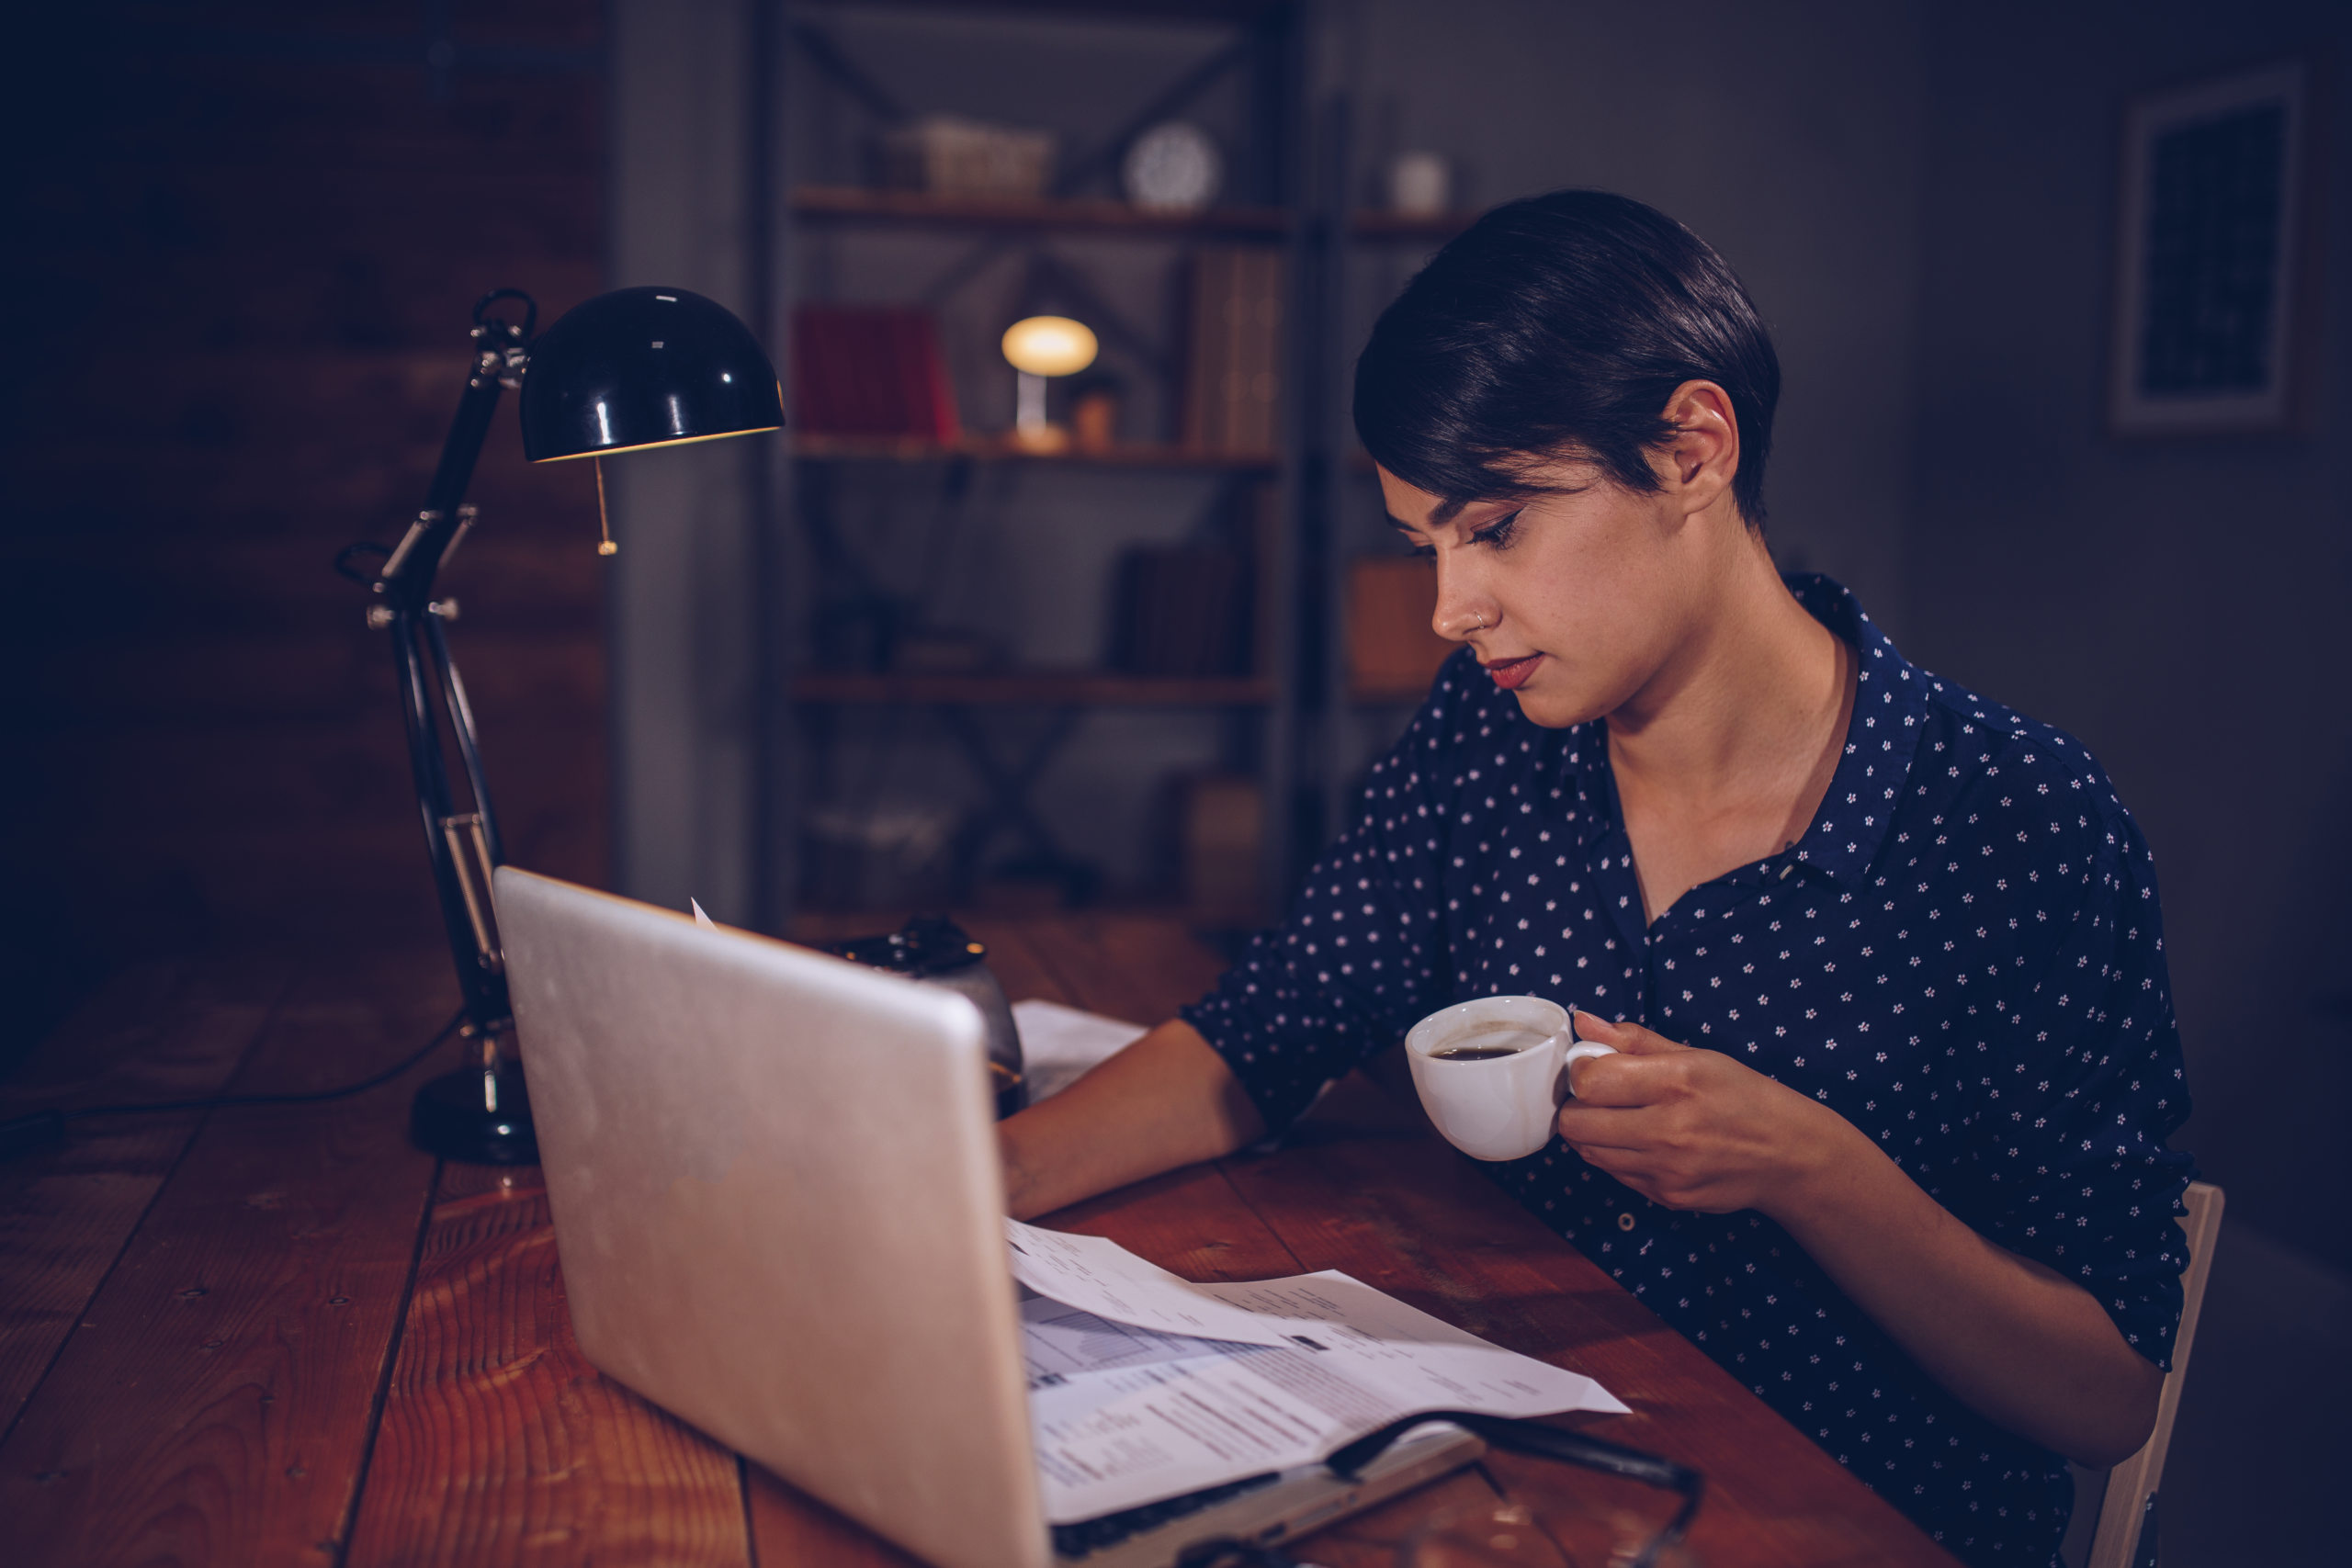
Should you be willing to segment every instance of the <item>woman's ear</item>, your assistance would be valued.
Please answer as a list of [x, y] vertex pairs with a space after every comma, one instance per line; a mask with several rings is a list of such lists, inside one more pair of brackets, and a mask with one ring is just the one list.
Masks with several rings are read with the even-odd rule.
[[1665, 493], [1678, 501], [1687, 514], [1704, 511], [1728, 493], [1739, 465], [1739, 435], [1737, 421], [1726, 391], [1712, 380], [1693, 380], [1678, 387], [1662, 411], [1663, 419], [1675, 427], [1673, 434], [1652, 448], [1651, 462]]

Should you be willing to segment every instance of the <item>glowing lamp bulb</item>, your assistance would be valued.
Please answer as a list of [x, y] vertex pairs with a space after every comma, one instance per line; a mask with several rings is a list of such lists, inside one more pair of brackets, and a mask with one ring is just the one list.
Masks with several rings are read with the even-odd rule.
[[1001, 344], [1004, 357], [1016, 370], [1039, 377], [1060, 377], [1074, 374], [1091, 366], [1098, 354], [1097, 335], [1081, 322], [1062, 316], [1035, 316], [1017, 321], [1005, 331]]

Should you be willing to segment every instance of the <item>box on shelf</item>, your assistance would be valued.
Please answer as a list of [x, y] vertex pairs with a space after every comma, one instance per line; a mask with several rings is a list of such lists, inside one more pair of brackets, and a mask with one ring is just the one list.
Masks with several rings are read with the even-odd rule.
[[1262, 871], [1265, 837], [1265, 805], [1262, 783], [1252, 775], [1219, 773], [1182, 776], [1175, 782], [1177, 882], [1180, 898], [1190, 919], [1213, 926], [1250, 927], [1263, 920]]
[[959, 628], [926, 626], [902, 630], [894, 640], [888, 667], [899, 673], [930, 674], [982, 672], [999, 668], [1005, 662], [1001, 642], [985, 633]]
[[1411, 557], [1367, 557], [1351, 563], [1347, 604], [1347, 641], [1351, 688], [1361, 696], [1419, 697], [1428, 691], [1439, 667], [1457, 645], [1437, 635], [1432, 626], [1437, 593], [1436, 573], [1429, 560]]
[[971, 197], [1035, 198], [1045, 195], [1052, 169], [1055, 138], [1051, 132], [1001, 126], [954, 116], [933, 114], [884, 131], [878, 141], [883, 180], [887, 186], [945, 196]]
[[964, 821], [953, 808], [921, 804], [884, 805], [868, 807], [828, 807], [811, 810], [805, 818], [805, 895], [814, 907], [854, 909], [944, 906], [952, 896], [955, 874], [955, 847]]

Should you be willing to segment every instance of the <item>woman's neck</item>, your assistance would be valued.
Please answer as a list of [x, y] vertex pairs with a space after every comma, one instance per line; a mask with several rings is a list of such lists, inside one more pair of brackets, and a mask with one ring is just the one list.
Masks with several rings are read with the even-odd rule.
[[1670, 663], [1608, 718], [1610, 756], [1627, 829], [1653, 917], [1690, 886], [1773, 852], [1803, 834], [1833, 777], [1851, 711], [1857, 655], [1791, 596], [1758, 538], [1743, 538]]

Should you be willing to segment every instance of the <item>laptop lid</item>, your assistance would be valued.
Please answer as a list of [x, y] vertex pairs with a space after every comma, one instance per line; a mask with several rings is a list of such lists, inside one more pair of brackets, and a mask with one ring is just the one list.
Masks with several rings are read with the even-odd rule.
[[1032, 1451], [980, 1015], [963, 997], [745, 932], [698, 929], [688, 917], [503, 866], [495, 889], [512, 998], [566, 1286], [581, 1349], [598, 1369], [941, 1568], [1043, 1568], [1049, 1554]]

